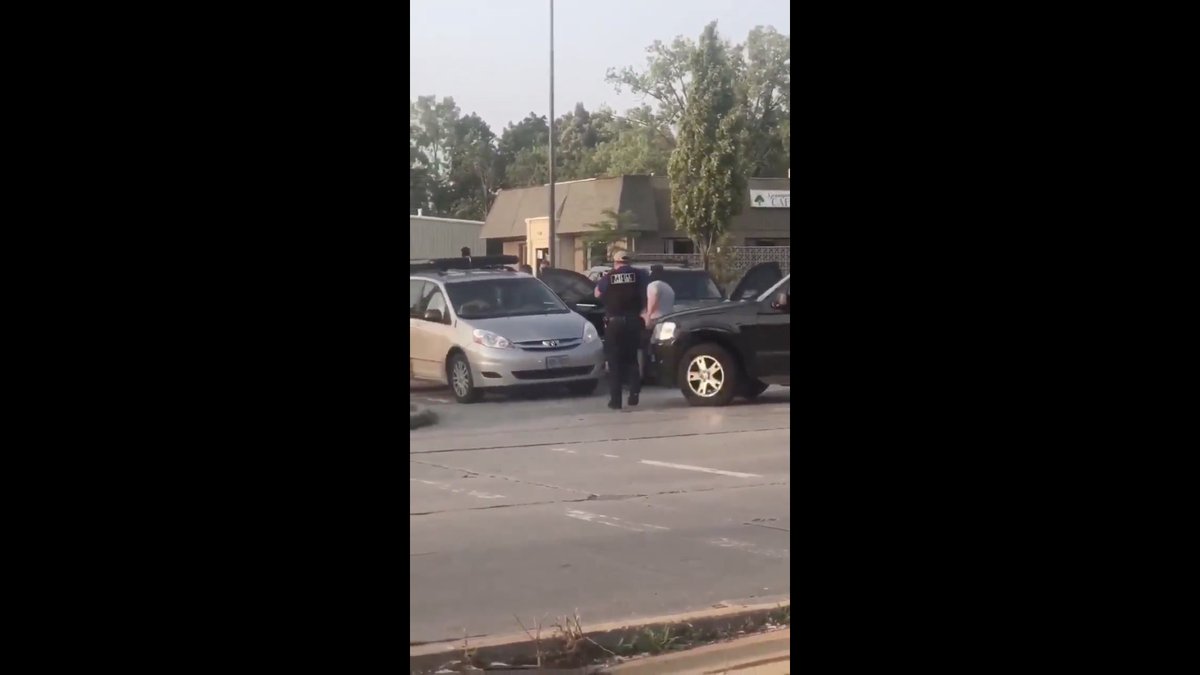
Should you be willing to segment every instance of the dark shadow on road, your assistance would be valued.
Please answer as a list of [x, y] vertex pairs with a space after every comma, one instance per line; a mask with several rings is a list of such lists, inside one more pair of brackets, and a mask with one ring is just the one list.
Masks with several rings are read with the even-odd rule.
[[[761, 395], [756, 400], [748, 400], [737, 396], [726, 406], [708, 408], [714, 410], [773, 404], [790, 403], [790, 392], [768, 392]], [[693, 408], [682, 394], [676, 390], [676, 396], [650, 401], [643, 401], [643, 405], [638, 409], [672, 410]], [[695, 406], [696, 409], [704, 409], [704, 406]]]

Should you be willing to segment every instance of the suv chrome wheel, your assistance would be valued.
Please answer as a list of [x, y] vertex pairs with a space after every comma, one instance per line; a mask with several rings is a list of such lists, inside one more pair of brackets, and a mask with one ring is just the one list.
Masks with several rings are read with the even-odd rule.
[[716, 395], [724, 385], [725, 373], [719, 361], [708, 355], [701, 355], [694, 358], [688, 366], [687, 377], [688, 385], [698, 396], [709, 398]]
[[680, 361], [677, 377], [678, 386], [690, 404], [696, 406], [723, 406], [729, 403], [741, 385], [742, 376], [739, 363], [731, 353], [719, 344], [710, 342], [697, 345], [687, 350]]

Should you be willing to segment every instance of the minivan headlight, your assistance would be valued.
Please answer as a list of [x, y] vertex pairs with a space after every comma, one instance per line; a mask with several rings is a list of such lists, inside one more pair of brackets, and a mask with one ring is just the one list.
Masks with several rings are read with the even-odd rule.
[[589, 321], [585, 321], [583, 336], [583, 342], [588, 343], [599, 338], [598, 333], [594, 325]]
[[666, 321], [656, 324], [653, 335], [654, 341], [663, 342], [673, 339], [676, 326], [675, 322]]
[[510, 348], [512, 345], [510, 341], [504, 337], [489, 331], [478, 329], [474, 329], [473, 334], [474, 342], [493, 348], [504, 349]]

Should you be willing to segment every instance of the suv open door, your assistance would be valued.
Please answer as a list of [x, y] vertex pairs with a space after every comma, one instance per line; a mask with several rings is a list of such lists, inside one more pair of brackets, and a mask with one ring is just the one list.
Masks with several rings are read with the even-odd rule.
[[780, 281], [784, 277], [779, 263], [771, 261], [757, 264], [751, 267], [742, 277], [729, 295], [729, 300], [736, 301], [754, 299]]
[[594, 296], [595, 284], [585, 276], [574, 271], [557, 268], [544, 268], [541, 273], [541, 280], [576, 312], [584, 316], [597, 330], [600, 337], [604, 337], [604, 311], [601, 302]]

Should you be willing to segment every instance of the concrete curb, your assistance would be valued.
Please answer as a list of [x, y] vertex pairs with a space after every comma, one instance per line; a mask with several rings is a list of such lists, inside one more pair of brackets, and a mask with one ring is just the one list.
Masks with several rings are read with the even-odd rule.
[[682, 675], [708, 673], [722, 673], [726, 671], [745, 671], [751, 668], [757, 673], [786, 673], [790, 671], [790, 628], [712, 645], [707, 645], [676, 653], [633, 660], [607, 669], [602, 672], [624, 675], [653, 675], [659, 673], [671, 673]]
[[437, 415], [431, 409], [420, 407], [414, 404], [410, 404], [410, 431], [420, 427], [432, 425], [437, 421]]
[[[612, 622], [598, 625], [583, 634], [584, 640], [577, 641], [596, 657], [610, 657], [612, 652], [621, 652], [621, 645], [630, 645], [648, 630], [660, 633], [669, 627], [674, 635], [694, 635], [702, 644], [695, 649], [719, 647], [731, 640], [769, 629], [773, 618], [778, 617], [783, 608], [790, 608], [790, 600], [766, 604], [734, 606], [644, 619], [633, 622]], [[506, 635], [488, 636], [470, 639], [467, 645], [477, 662], [488, 664], [499, 662], [516, 667], [535, 663], [539, 646], [523, 632]], [[432, 673], [462, 659], [464, 651], [463, 640], [410, 646], [410, 673]], [[555, 638], [554, 630], [543, 625], [540, 644], [543, 656], [552, 656], [562, 643], [561, 638]], [[619, 660], [614, 657], [606, 664], [564, 666], [548, 663], [549, 668], [565, 668], [575, 672], [604, 672], [616, 666]], [[628, 661], [630, 666], [647, 659]], [[531, 632], [535, 629], [527, 623], [527, 627]]]

